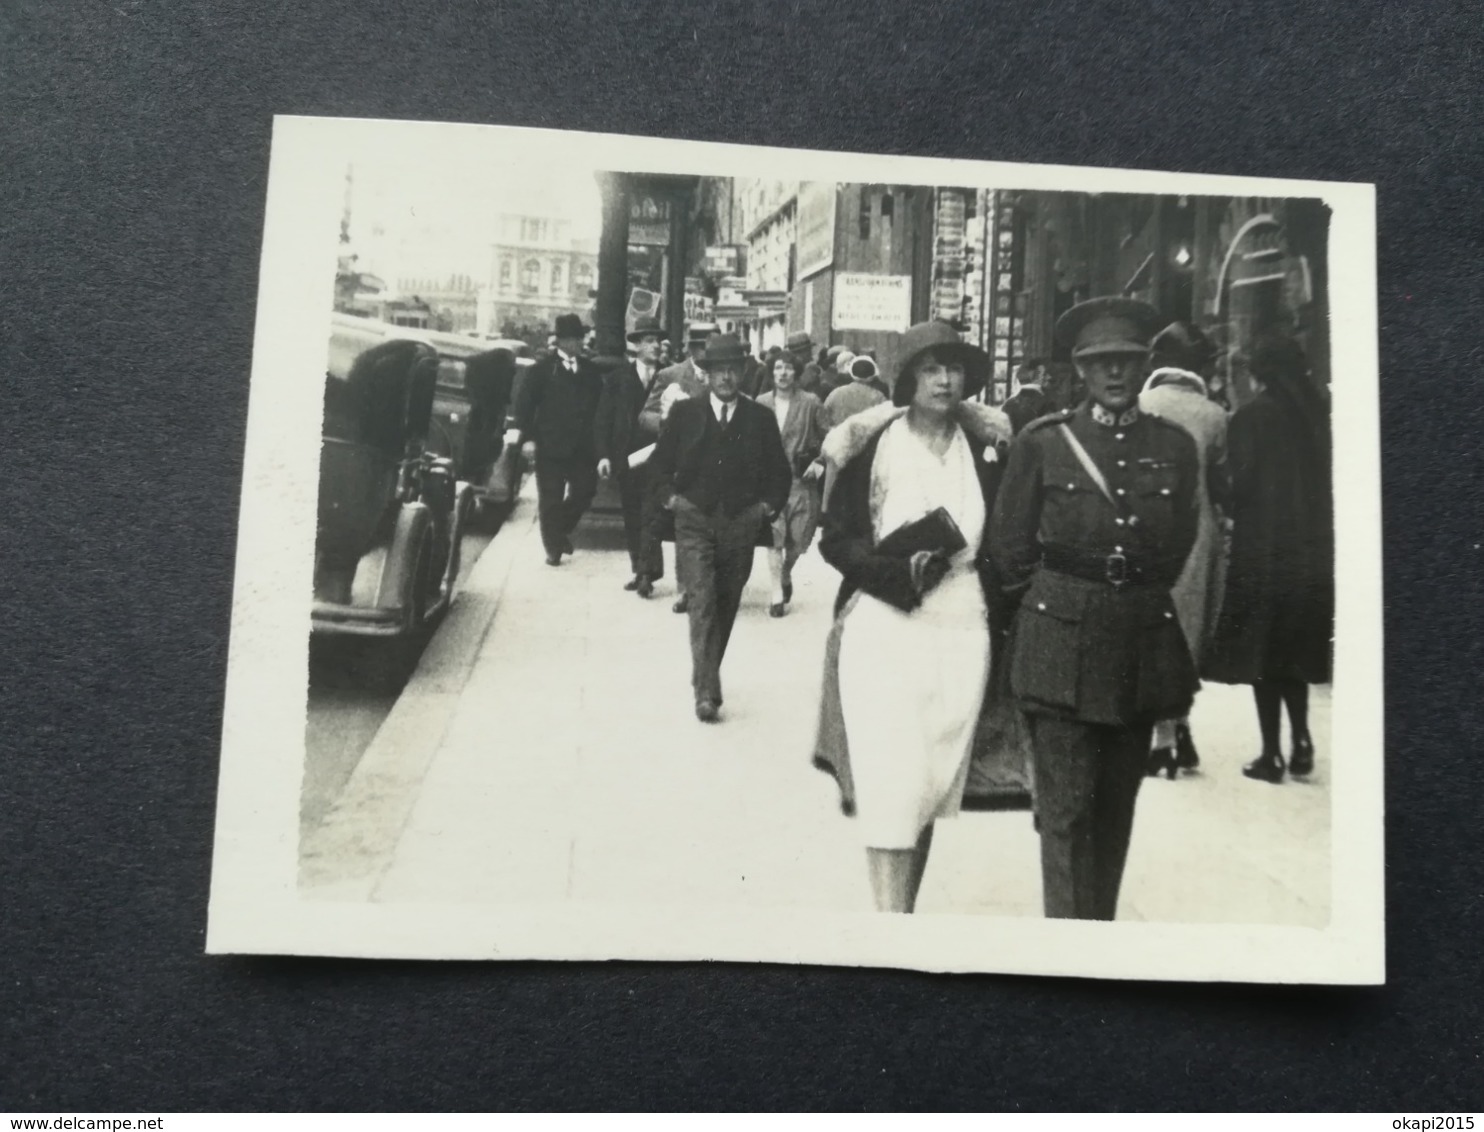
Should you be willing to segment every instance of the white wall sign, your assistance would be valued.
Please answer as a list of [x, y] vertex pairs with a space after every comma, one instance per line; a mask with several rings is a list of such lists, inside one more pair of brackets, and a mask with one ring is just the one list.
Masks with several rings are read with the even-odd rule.
[[835, 276], [832, 328], [836, 330], [860, 330], [884, 332], [903, 332], [910, 325], [911, 277], [907, 275], [881, 275], [866, 273], [842, 273]]
[[838, 187], [835, 183], [807, 182], [800, 186], [797, 209], [797, 278], [803, 279], [830, 266], [833, 261]]

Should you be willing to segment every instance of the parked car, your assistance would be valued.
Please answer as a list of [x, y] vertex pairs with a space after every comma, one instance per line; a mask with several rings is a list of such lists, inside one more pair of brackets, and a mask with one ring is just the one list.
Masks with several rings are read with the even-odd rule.
[[476, 512], [486, 517], [518, 495], [522, 469], [518, 451], [505, 452], [504, 443], [507, 415], [522, 375], [534, 362], [525, 343], [515, 340], [483, 340], [463, 335], [429, 332], [423, 335], [439, 353], [438, 373], [429, 443], [435, 452], [452, 460], [457, 477], [471, 486]]
[[458, 573], [460, 540], [471, 497], [468, 485], [458, 482], [452, 460], [431, 451], [427, 443], [440, 357], [424, 333], [350, 315], [334, 314], [325, 389], [312, 618], [315, 633], [410, 639], [448, 608]]

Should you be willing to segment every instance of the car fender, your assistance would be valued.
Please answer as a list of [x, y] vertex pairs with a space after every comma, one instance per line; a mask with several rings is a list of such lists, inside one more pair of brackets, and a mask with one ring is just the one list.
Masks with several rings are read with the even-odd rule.
[[409, 502], [402, 505], [399, 511], [377, 592], [376, 603], [380, 608], [401, 610], [406, 630], [413, 630], [421, 619], [419, 612], [419, 596], [416, 591], [418, 580], [418, 558], [420, 550], [431, 529], [432, 515], [427, 505], [420, 502]]

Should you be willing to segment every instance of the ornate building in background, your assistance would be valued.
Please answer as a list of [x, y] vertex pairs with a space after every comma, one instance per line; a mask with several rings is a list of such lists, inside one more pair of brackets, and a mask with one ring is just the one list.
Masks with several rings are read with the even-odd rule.
[[506, 213], [498, 216], [495, 241], [490, 249], [489, 270], [477, 308], [475, 327], [484, 336], [535, 338], [543, 342], [558, 314], [577, 313], [589, 324], [593, 322], [594, 294], [597, 283], [598, 251], [597, 243], [572, 237], [570, 220], [560, 217]]

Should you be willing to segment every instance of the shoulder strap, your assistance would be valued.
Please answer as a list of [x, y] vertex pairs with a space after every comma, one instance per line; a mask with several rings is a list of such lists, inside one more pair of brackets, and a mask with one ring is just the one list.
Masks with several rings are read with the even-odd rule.
[[1058, 424], [1058, 430], [1064, 438], [1073, 454], [1108, 502], [1121, 514], [1123, 509], [1113, 495], [1103, 474], [1084, 447], [1066, 423]]

